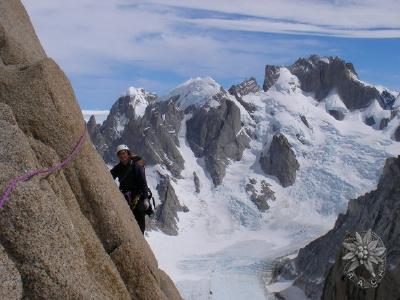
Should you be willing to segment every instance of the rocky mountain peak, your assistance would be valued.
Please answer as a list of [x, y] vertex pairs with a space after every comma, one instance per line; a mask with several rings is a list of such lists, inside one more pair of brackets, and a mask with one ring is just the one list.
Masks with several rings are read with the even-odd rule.
[[260, 91], [261, 89], [256, 80], [254, 77], [250, 77], [250, 78], [245, 80], [239, 84], [231, 86], [228, 91], [230, 94], [235, 95], [235, 93], [238, 97], [247, 95], [251, 93], [255, 93]]
[[302, 90], [306, 92], [310, 92], [315, 94], [315, 98], [320, 101], [326, 98], [333, 89], [337, 90], [338, 94], [347, 108], [351, 110], [365, 108], [369, 106], [376, 99], [383, 108], [387, 108], [381, 94], [376, 88], [365, 83], [359, 80], [353, 65], [337, 57], [324, 57], [313, 55], [308, 58], [300, 58], [292, 65], [288, 67], [291, 72], [299, 78]]

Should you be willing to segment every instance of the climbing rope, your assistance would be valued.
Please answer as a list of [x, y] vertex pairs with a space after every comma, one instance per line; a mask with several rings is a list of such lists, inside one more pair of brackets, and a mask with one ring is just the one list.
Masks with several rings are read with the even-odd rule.
[[78, 142], [75, 146], [72, 151], [67, 158], [63, 161], [59, 163], [54, 166], [47, 168], [43, 168], [30, 171], [21, 176], [15, 178], [7, 185], [3, 194], [0, 199], [0, 210], [8, 199], [9, 194], [11, 193], [13, 189], [17, 186], [18, 182], [24, 182], [30, 180], [32, 177], [42, 173], [53, 173], [62, 168], [75, 158], [78, 153], [85, 139], [85, 135], [87, 127], [86, 123], [82, 134]]

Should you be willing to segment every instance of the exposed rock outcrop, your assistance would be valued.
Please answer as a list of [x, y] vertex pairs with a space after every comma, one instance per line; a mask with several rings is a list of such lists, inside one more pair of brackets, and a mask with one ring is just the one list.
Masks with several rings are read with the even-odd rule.
[[[178, 149], [179, 144], [178, 135], [184, 115], [183, 111], [178, 109], [173, 101], [154, 102], [154, 94], [148, 93], [142, 90], [140, 95], [142, 101], [147, 101], [148, 103], [143, 115], [138, 115], [131, 102], [137, 99], [132, 96], [121, 97], [113, 106], [105, 122], [100, 126], [95, 127], [89, 131], [92, 140], [100, 154], [107, 164], [117, 164], [117, 158], [115, 154], [115, 150], [118, 144], [126, 144], [134, 152], [144, 158], [148, 165], [162, 164], [166, 166], [171, 172], [175, 176], [179, 177], [184, 165], [184, 161]], [[89, 128], [93, 127], [89, 120]]]
[[345, 114], [341, 111], [337, 110], [328, 110], [328, 113], [334, 117], [335, 119], [340, 121], [344, 119], [345, 118]]
[[[398, 299], [400, 295], [400, 221], [399, 217], [400, 211], [400, 156], [387, 159], [382, 175], [378, 184], [377, 189], [349, 202], [346, 214], [340, 214], [333, 229], [323, 236], [312, 242], [300, 250], [297, 258], [293, 261], [287, 263], [285, 267], [280, 266], [281, 274], [286, 272], [296, 277], [294, 284], [304, 290], [306, 295], [312, 299], [328, 299]], [[382, 240], [387, 250], [387, 263], [386, 274], [377, 289], [357, 289], [343, 274], [342, 249], [341, 244], [347, 232], [359, 232], [372, 229]]]
[[169, 235], [178, 235], [178, 228], [177, 223], [179, 220], [177, 213], [181, 211], [187, 212], [189, 210], [186, 207], [181, 205], [171, 184], [169, 176], [164, 176], [160, 175], [160, 181], [157, 187], [161, 202], [161, 205], [157, 207], [156, 213], [157, 227], [161, 229], [165, 233]]
[[[343, 268], [342, 251], [336, 251], [336, 260], [334, 264], [330, 269], [325, 281], [322, 295], [322, 299], [327, 300], [332, 299], [400, 299], [400, 222], [399, 218], [400, 212], [400, 156], [397, 158], [391, 158], [387, 159], [382, 176], [379, 182], [377, 189], [355, 200], [350, 200], [347, 213], [343, 216], [339, 217], [333, 230], [335, 235], [341, 237], [345, 235], [346, 231], [351, 232], [372, 229], [382, 240], [387, 250], [387, 266], [385, 275], [378, 287], [374, 289], [363, 290], [358, 288], [347, 278], [343, 279]], [[327, 238], [321, 238], [323, 242], [331, 244]]]
[[263, 85], [263, 89], [265, 92], [269, 90], [277, 81], [280, 75], [279, 71], [280, 69], [280, 67], [271, 65], [267, 65], [265, 68], [265, 76]]
[[302, 121], [307, 128], [311, 129], [311, 127], [307, 119], [304, 115], [301, 115], [300, 117]]
[[225, 175], [225, 170], [228, 163], [228, 159], [240, 160], [242, 156], [244, 149], [249, 146], [250, 139], [242, 128], [239, 108], [229, 98], [224, 91], [213, 96], [213, 100], [220, 104], [217, 106], [203, 106], [195, 109], [192, 117], [187, 122], [187, 129], [186, 136], [189, 144], [196, 157], [205, 157], [205, 161], [206, 167], [212, 177], [214, 185], [220, 185]]
[[379, 91], [375, 88], [364, 84], [357, 79], [357, 75], [352, 64], [348, 63], [337, 57], [321, 57], [316, 55], [312, 55], [308, 59], [300, 58], [294, 64], [289, 67], [290, 72], [299, 78], [301, 85], [302, 91], [315, 93], [317, 101], [324, 100], [333, 89], [337, 89], [338, 94], [348, 109], [358, 109], [368, 107], [376, 98], [383, 108], [390, 108], [390, 104], [385, 103], [389, 97], [382, 97]]
[[261, 180], [260, 187], [258, 190], [256, 186], [257, 182], [257, 180], [253, 178], [249, 180], [249, 183], [247, 183], [245, 188], [247, 193], [250, 194], [250, 198], [261, 212], [264, 212], [269, 209], [269, 205], [268, 202], [276, 200], [275, 193], [271, 190], [270, 185], [265, 180]]
[[96, 149], [100, 154], [106, 152], [108, 148], [108, 144], [106, 140], [100, 131], [100, 124], [96, 124], [96, 120], [94, 115], [92, 115], [89, 120], [87, 124], [87, 127], [89, 135]]
[[[104, 164], [87, 136], [78, 156], [62, 170], [49, 175], [39, 175], [17, 186], [0, 212], [0, 273], [9, 279], [1, 282], [0, 294], [2, 299], [17, 299], [22, 297], [32, 299], [181, 299], [177, 290], [166, 274], [158, 269], [157, 262], [150, 248], [144, 239], [127, 205]], [[82, 133], [84, 121], [69, 81], [54, 61], [47, 58], [35, 34], [22, 4], [17, 0], [0, 0], [0, 135], [0, 193], [4, 191], [6, 184], [13, 178], [33, 169], [51, 166], [66, 158]]]
[[196, 193], [200, 193], [200, 182], [199, 178], [196, 173], [197, 172], [193, 172], [193, 173], [195, 188]]
[[260, 162], [262, 170], [267, 174], [275, 176], [278, 178], [283, 187], [286, 187], [294, 184], [296, 177], [296, 172], [299, 168], [299, 164], [297, 160], [294, 152], [291, 146], [286, 137], [282, 134], [274, 135], [271, 143], [268, 149], [264, 149], [260, 157]]
[[400, 125], [399, 125], [394, 132], [394, 137], [393, 135], [394, 140], [400, 142]]
[[161, 164], [166, 166], [174, 176], [179, 177], [184, 167], [184, 160], [178, 148], [179, 144], [178, 135], [183, 117], [183, 111], [177, 109], [173, 101], [167, 102], [160, 102], [148, 107], [143, 118], [137, 119], [131, 119], [125, 129], [120, 140], [116, 143], [124, 142], [147, 161], [149, 165]]
[[261, 91], [261, 89], [256, 80], [254, 77], [249, 78], [251, 79], [246, 80], [239, 84], [231, 86], [231, 88], [227, 91], [232, 95], [233, 95], [244, 108], [251, 114], [256, 110], [256, 107], [251, 103], [244, 101], [242, 97], [251, 93], [256, 93], [260, 91]]

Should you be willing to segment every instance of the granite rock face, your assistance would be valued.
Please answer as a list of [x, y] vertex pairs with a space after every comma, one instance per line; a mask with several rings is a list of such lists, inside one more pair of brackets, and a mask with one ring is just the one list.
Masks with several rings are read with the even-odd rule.
[[370, 228], [381, 238], [387, 250], [387, 266], [385, 275], [378, 287], [374, 289], [365, 290], [356, 288], [354, 284], [342, 276], [344, 267], [342, 257], [342, 250], [336, 251], [336, 260], [334, 264], [330, 269], [325, 281], [322, 297], [323, 300], [334, 299], [400, 299], [400, 222], [399, 218], [400, 212], [400, 157], [387, 159], [382, 176], [378, 184], [377, 189], [367, 194], [349, 202], [348, 211], [343, 217], [338, 219], [333, 230], [336, 231], [336, 235], [342, 236], [346, 231], [350, 232], [366, 230]]
[[89, 120], [87, 124], [88, 133], [91, 138], [92, 142], [96, 148], [96, 150], [100, 153], [105, 153], [108, 149], [108, 144], [105, 138], [102, 134], [100, 130], [100, 124], [97, 124], [96, 120], [94, 115], [92, 115]]
[[265, 74], [263, 86], [263, 89], [265, 92], [269, 90], [277, 81], [279, 77], [280, 73], [279, 74], [280, 67], [271, 65], [267, 65], [265, 68]]
[[241, 159], [244, 149], [249, 146], [250, 139], [242, 128], [240, 116], [240, 111], [233, 101], [232, 102], [224, 91], [213, 96], [213, 100], [220, 104], [213, 107], [205, 106], [194, 108], [193, 116], [186, 122], [187, 128], [186, 137], [189, 144], [196, 157], [204, 157], [206, 166], [213, 180], [215, 186], [220, 185], [225, 175], [225, 170], [228, 163], [228, 159], [239, 160]]
[[174, 176], [179, 177], [184, 167], [184, 161], [178, 148], [179, 144], [178, 135], [183, 117], [184, 117], [183, 111], [177, 109], [174, 103], [170, 101], [165, 103], [161, 102], [151, 105], [147, 108], [144, 116], [139, 119], [131, 119], [127, 125], [120, 139], [116, 143], [125, 143], [136, 153], [145, 159], [147, 163], [151, 165], [160, 164], [165, 165], [171, 172]]
[[[279, 266], [280, 274], [289, 274], [290, 278], [295, 278], [294, 284], [304, 290], [306, 295], [312, 299], [396, 299], [400, 298], [400, 221], [399, 217], [400, 211], [400, 157], [387, 159], [382, 175], [378, 184], [377, 189], [355, 199], [349, 201], [347, 213], [339, 215], [334, 227], [331, 231], [302, 248], [294, 261], [287, 262], [285, 266]], [[387, 250], [387, 264], [386, 273], [378, 288], [365, 290], [357, 289], [343, 274], [342, 248], [341, 244], [347, 232], [351, 233], [365, 231], [369, 229], [373, 230], [382, 240]]]
[[145, 159], [146, 163], [150, 165], [160, 164], [164, 165], [170, 170], [173, 175], [179, 177], [184, 165], [184, 161], [178, 149], [179, 145], [178, 135], [182, 121], [184, 117], [184, 112], [178, 109], [173, 101], [154, 102], [154, 94], [148, 93], [142, 90], [142, 98], [146, 99], [148, 104], [143, 115], [137, 115], [132, 105], [132, 96], [121, 97], [113, 106], [105, 122], [100, 126], [93, 126], [91, 123], [92, 118], [88, 121], [89, 132], [92, 140], [100, 154], [107, 164], [112, 165], [118, 163], [115, 151], [116, 147], [120, 144], [125, 144], [135, 153]]
[[260, 164], [262, 169], [266, 174], [276, 176], [283, 187], [286, 187], [294, 184], [296, 177], [296, 173], [300, 166], [297, 160], [294, 152], [291, 146], [286, 137], [282, 133], [274, 135], [271, 143], [268, 149], [264, 149], [260, 157]]
[[[19, 183], [0, 212], [0, 274], [8, 279], [1, 280], [0, 297], [4, 299], [18, 299], [22, 297], [32, 299], [181, 299], [177, 290], [166, 274], [158, 269], [157, 262], [150, 248], [144, 239], [127, 205], [104, 164], [86, 134], [86, 139], [77, 157], [63, 169], [52, 174], [39, 175], [26, 182]], [[28, 17], [20, 1], [14, 0], [0, 0], [0, 192], [2, 193], [7, 183], [14, 178], [30, 170], [52, 166], [66, 158], [82, 134], [85, 124], [70, 83], [56, 63], [46, 56], [35, 34]]]
[[178, 227], [177, 223], [179, 220], [177, 213], [180, 211], [188, 212], [187, 208], [181, 205], [171, 184], [171, 178], [168, 176], [164, 176], [160, 175], [161, 179], [157, 187], [161, 202], [161, 205], [157, 207], [156, 213], [157, 227], [165, 233], [169, 235], [178, 235]]
[[261, 89], [256, 80], [254, 77], [249, 78], [251, 79], [246, 80], [239, 84], [235, 85], [234, 85], [227, 91], [232, 95], [233, 95], [244, 108], [251, 114], [255, 112], [256, 108], [253, 103], [246, 102], [243, 98], [243, 96], [245, 96], [251, 93], [256, 93], [260, 91], [261, 91]]
[[368, 86], [357, 80], [357, 74], [352, 64], [348, 63], [337, 57], [322, 58], [316, 55], [312, 55], [308, 59], [302, 58], [297, 60], [293, 65], [289, 66], [290, 72], [299, 78], [301, 85], [302, 91], [315, 93], [315, 98], [320, 101], [327, 97], [333, 89], [337, 89], [338, 93], [346, 107], [351, 110], [364, 108], [369, 106], [376, 98], [383, 108], [390, 108], [390, 103], [387, 102], [387, 95], [382, 96], [376, 88]]

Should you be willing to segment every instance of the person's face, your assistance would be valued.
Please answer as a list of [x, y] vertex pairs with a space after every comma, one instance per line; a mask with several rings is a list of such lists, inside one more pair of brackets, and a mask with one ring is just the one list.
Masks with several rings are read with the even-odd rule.
[[129, 155], [127, 150], [122, 150], [118, 152], [118, 157], [120, 161], [124, 164], [128, 163], [129, 159]]

